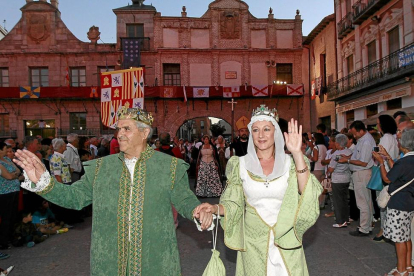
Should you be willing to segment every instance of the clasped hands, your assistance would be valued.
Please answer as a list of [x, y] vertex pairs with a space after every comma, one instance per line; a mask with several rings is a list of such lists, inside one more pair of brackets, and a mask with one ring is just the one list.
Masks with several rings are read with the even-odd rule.
[[212, 205], [208, 203], [203, 203], [201, 204], [195, 208], [193, 215], [200, 223], [201, 225], [201, 229], [204, 230], [209, 229], [213, 221], [213, 214], [217, 212], [217, 207], [216, 205]]

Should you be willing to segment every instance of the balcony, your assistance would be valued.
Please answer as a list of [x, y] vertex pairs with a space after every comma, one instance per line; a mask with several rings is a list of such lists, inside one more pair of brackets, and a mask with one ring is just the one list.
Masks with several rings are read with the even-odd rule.
[[337, 100], [367, 89], [375, 88], [388, 83], [414, 74], [414, 43], [413, 43], [359, 70], [350, 74], [347, 76], [333, 83], [328, 85], [328, 100]]
[[93, 137], [94, 136], [99, 137], [105, 135], [113, 135], [115, 131], [114, 129], [107, 129], [93, 128], [90, 128], [81, 130], [65, 129], [58, 129], [58, 136], [66, 136], [71, 133], [75, 133], [81, 136]]
[[388, 2], [391, 0], [358, 0], [353, 6], [353, 24], [358, 25], [362, 23], [376, 12]]
[[353, 25], [352, 20], [353, 17], [351, 12], [349, 12], [346, 16], [341, 19], [341, 20], [338, 24], [338, 39], [342, 39], [343, 38], [354, 29]]
[[7, 130], [0, 130], [0, 138], [16, 138], [17, 136], [17, 131], [15, 130], [5, 131]]

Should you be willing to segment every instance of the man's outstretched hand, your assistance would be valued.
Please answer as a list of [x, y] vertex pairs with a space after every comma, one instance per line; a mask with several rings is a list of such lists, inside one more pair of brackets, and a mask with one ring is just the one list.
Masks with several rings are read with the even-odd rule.
[[29, 178], [33, 183], [37, 183], [39, 180], [42, 174], [47, 170], [41, 161], [36, 155], [31, 152], [27, 150], [17, 150], [16, 155], [15, 153], [16, 158], [12, 160], [14, 162], [22, 168], [26, 173]]

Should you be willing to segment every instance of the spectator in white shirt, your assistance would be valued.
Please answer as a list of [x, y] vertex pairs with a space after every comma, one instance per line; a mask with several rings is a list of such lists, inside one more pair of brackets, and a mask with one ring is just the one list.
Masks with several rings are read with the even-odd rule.
[[74, 133], [72, 133], [67, 136], [68, 145], [67, 143], [67, 148], [63, 153], [66, 161], [70, 167], [72, 181], [75, 181], [79, 180], [81, 175], [82, 169], [79, 153], [78, 154], [79, 139], [78, 135]]
[[[395, 121], [392, 116], [386, 115], [380, 115], [377, 120], [377, 128], [379, 132], [383, 135], [379, 143], [387, 152], [394, 161], [398, 158], [399, 152], [398, 143], [396, 137], [397, 129], [397, 125]], [[380, 209], [381, 219], [381, 226], [380, 230], [374, 238], [374, 241], [381, 241], [383, 238], [383, 230], [384, 224], [386, 217], [386, 209]], [[388, 165], [388, 162], [384, 162], [385, 170], [388, 172], [390, 169]], [[381, 191], [376, 191], [377, 197]]]
[[351, 132], [358, 141], [351, 157], [345, 156], [338, 161], [338, 163], [346, 163], [350, 164], [350, 169], [353, 173], [352, 178], [354, 186], [357, 205], [360, 212], [360, 225], [356, 230], [349, 233], [351, 235], [360, 237], [364, 236], [368, 236], [370, 231], [372, 231], [373, 210], [371, 192], [366, 186], [371, 177], [371, 168], [374, 164], [372, 157], [372, 152], [376, 144], [371, 134], [367, 130], [363, 122], [359, 121], [354, 121], [350, 127]]
[[[324, 179], [325, 175], [325, 166], [321, 163], [326, 157], [327, 148], [326, 148], [323, 134], [319, 133], [315, 133], [313, 134], [312, 135], [312, 143], [310, 143], [310, 146], [312, 150], [311, 157], [311, 161], [315, 162], [313, 173], [318, 180], [321, 181]], [[319, 199], [320, 207], [324, 209], [325, 201], [325, 196], [326, 195], [322, 194]]]
[[98, 137], [92, 137], [90, 140], [90, 150], [92, 159], [93, 159], [97, 158], [98, 154], [98, 147], [97, 147], [99, 143], [98, 139], [96, 138]]

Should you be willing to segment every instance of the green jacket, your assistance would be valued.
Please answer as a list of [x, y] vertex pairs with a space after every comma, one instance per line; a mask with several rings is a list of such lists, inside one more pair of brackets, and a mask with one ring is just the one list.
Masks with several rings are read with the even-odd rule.
[[[267, 275], [267, 264], [269, 231], [273, 231], [275, 239], [274, 243], [279, 249], [289, 275], [300, 276], [309, 275], [302, 245], [302, 239], [304, 234], [316, 221], [319, 215], [319, 205], [318, 198], [323, 189], [318, 180], [311, 174], [302, 195], [299, 192], [295, 165], [292, 157], [288, 181], [288, 187], [284, 196], [276, 224], [273, 228], [269, 226], [262, 220], [253, 207], [249, 205], [246, 201], [239, 170], [239, 157], [232, 157], [227, 164], [226, 173], [228, 180], [228, 184], [219, 202], [224, 206], [225, 215], [221, 222], [225, 236], [225, 243], [227, 247], [238, 251], [236, 270], [236, 275], [245, 276], [258, 276]], [[305, 157], [308, 167], [310, 162]]]
[[124, 162], [124, 157], [123, 153], [112, 155], [85, 163], [85, 174], [80, 180], [69, 186], [57, 182], [52, 178], [48, 187], [40, 194], [46, 199], [56, 204], [67, 208], [80, 209], [92, 203], [93, 207], [92, 240], [91, 245], [91, 275], [95, 276], [120, 275], [140, 275], [144, 276], [165, 275], [181, 275], [180, 263], [171, 205], [174, 205], [178, 212], [186, 218], [191, 219], [194, 208], [200, 204], [194, 194], [189, 188], [187, 173], [188, 165], [183, 161], [147, 147], [136, 164], [132, 192], [130, 174]]

